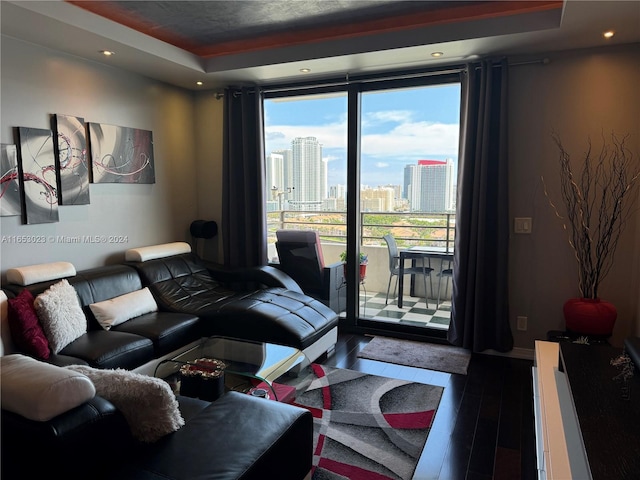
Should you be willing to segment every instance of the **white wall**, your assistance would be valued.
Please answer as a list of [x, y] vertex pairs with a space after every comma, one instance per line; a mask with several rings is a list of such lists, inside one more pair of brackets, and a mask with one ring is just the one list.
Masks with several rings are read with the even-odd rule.
[[[590, 135], [594, 145], [599, 145], [602, 135], [629, 134], [628, 145], [634, 154], [636, 167], [640, 164], [640, 50], [638, 45], [627, 47], [548, 54], [551, 63], [510, 67], [509, 119], [510, 195], [510, 217], [533, 217], [533, 231], [531, 235], [510, 235], [510, 309], [516, 347], [533, 348], [535, 339], [545, 339], [547, 330], [564, 330], [562, 305], [569, 298], [578, 296], [576, 263], [560, 221], [555, 215], [545, 195], [541, 179], [543, 175], [551, 198], [561, 208], [557, 149], [551, 138], [552, 130], [559, 134], [566, 148], [575, 155], [577, 162], [585, 149], [587, 139]], [[639, 318], [640, 216], [634, 212], [621, 239], [612, 270], [601, 286], [599, 296], [617, 306], [618, 316], [612, 343], [620, 345], [625, 337], [638, 331]], [[519, 315], [528, 316], [528, 332], [518, 332], [515, 327], [515, 317]]]
[[[13, 127], [50, 128], [50, 115], [57, 114], [81, 116], [88, 122], [98, 122], [153, 131], [156, 183], [151, 185], [119, 184], [90, 184], [91, 205], [59, 207], [59, 223], [23, 225], [20, 217], [1, 217], [0, 235], [6, 240], [1, 245], [1, 270], [3, 275], [9, 267], [62, 260], [71, 261], [78, 270], [121, 261], [127, 248], [179, 240], [191, 241], [188, 230], [198, 211], [198, 200], [194, 183], [197, 161], [195, 154], [194, 97], [190, 92], [97, 63], [87, 61], [3, 36], [1, 40], [1, 109], [0, 142], [14, 144]], [[128, 238], [125, 243], [71, 244], [49, 241], [39, 246], [10, 243], [10, 237], [15, 236], [39, 236], [118, 235]]]

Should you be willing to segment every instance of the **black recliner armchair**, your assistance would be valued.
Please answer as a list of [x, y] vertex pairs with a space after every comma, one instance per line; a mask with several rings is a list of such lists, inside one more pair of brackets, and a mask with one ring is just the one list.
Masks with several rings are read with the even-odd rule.
[[343, 262], [338, 262], [325, 266], [318, 232], [310, 230], [277, 230], [276, 235], [276, 247], [279, 258], [279, 265], [274, 265], [296, 281], [304, 293], [322, 302], [338, 314], [346, 309], [346, 286], [344, 275]]

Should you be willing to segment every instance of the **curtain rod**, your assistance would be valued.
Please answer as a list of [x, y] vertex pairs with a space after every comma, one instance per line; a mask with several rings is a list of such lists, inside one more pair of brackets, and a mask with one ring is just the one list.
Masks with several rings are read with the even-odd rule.
[[[537, 64], [541, 64], [546, 65], [550, 63], [550, 59], [545, 57], [545, 58], [534, 60], [524, 61], [511, 63], [507, 63], [506, 67], [515, 67], [519, 66]], [[494, 63], [490, 66], [498, 68], [503, 64], [499, 63]], [[477, 70], [483, 68], [479, 65], [474, 68]]]
[[[333, 87], [346, 86], [352, 83], [370, 83], [384, 81], [402, 80], [425, 77], [440, 75], [446, 75], [460, 73], [464, 71], [466, 67], [457, 67], [444, 70], [434, 70], [419, 72], [398, 73], [389, 75], [375, 76], [375, 74], [367, 76], [357, 76], [350, 79], [348, 72], [343, 80], [332, 79], [325, 82], [321, 81], [300, 85], [286, 86], [276, 85], [272, 87], [267, 86], [259, 87], [262, 92], [269, 93], [276, 93], [286, 91], [294, 91], [318, 88], [329, 88]], [[535, 64], [541, 64], [545, 65], [550, 63], [549, 57], [540, 59], [510, 63], [506, 66], [512, 67]], [[219, 100], [224, 97], [224, 93], [218, 91], [214, 97]], [[495, 64], [496, 67], [501, 64]]]
[[369, 83], [398, 80], [405, 80], [424, 77], [447, 75], [460, 73], [465, 69], [462, 67], [456, 67], [445, 70], [435, 70], [411, 72], [401, 72], [385, 75], [378, 75], [374, 74], [366, 75], [358, 75], [352, 77], [347, 73], [343, 79], [328, 79], [324, 81], [321, 80], [298, 85], [284, 85], [264, 86], [259, 88], [266, 93], [275, 93], [285, 91], [292, 91], [319, 88], [328, 88], [349, 85], [353, 83]]
[[517, 62], [513, 63], [508, 63], [508, 67], [514, 66], [518, 66], [536, 64], [541, 64], [546, 65], [550, 63], [550, 59], [546, 57], [545, 58], [534, 60]]

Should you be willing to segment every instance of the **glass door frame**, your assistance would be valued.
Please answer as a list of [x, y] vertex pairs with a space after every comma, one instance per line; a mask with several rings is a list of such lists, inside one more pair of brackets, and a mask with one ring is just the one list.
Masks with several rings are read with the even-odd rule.
[[[376, 74], [322, 82], [264, 87], [265, 98], [290, 97], [326, 93], [347, 92], [347, 216], [347, 258], [359, 258], [361, 223], [360, 207], [361, 131], [361, 114], [362, 94], [371, 91], [439, 85], [451, 83], [461, 83], [464, 67], [457, 66], [444, 69], [431, 69], [392, 73], [384, 75]], [[438, 342], [446, 339], [447, 331], [411, 325], [381, 322], [373, 319], [361, 318], [359, 314], [359, 262], [349, 262], [346, 269], [347, 292], [346, 315], [339, 320], [342, 331], [367, 334], [392, 334], [397, 337], [416, 338], [428, 338]]]

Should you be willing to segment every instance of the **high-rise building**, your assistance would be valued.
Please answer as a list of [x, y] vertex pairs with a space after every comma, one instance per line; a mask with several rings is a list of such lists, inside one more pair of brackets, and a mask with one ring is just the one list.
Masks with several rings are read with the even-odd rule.
[[271, 153], [278, 154], [282, 156], [282, 183], [276, 185], [279, 190], [287, 191], [289, 188], [293, 187], [293, 161], [292, 159], [293, 155], [292, 150], [288, 149], [283, 150], [278, 150]]
[[266, 161], [266, 193], [267, 201], [274, 200], [273, 197], [274, 193], [281, 189], [284, 184], [283, 171], [284, 173], [283, 166], [284, 159], [282, 154], [276, 153], [275, 152], [268, 155]]
[[408, 200], [409, 198], [409, 186], [411, 183], [412, 174], [412, 170], [409, 165], [407, 165], [404, 170], [404, 181], [403, 185], [402, 198]]
[[339, 184], [335, 185], [333, 185], [329, 187], [329, 197], [332, 198], [341, 199], [345, 199], [346, 197], [346, 189], [345, 185]]
[[396, 185], [388, 184], [380, 187], [378, 188], [391, 188], [394, 192], [394, 200], [398, 200], [403, 197], [402, 196], [402, 186], [400, 185]]
[[328, 161], [325, 159], [321, 159], [321, 199], [325, 200], [328, 196]]
[[434, 160], [420, 160], [417, 165], [406, 165], [404, 172], [404, 191], [409, 202], [411, 211], [441, 213], [454, 210], [454, 190], [453, 186], [454, 176], [453, 162], [450, 158], [444, 161]]
[[292, 150], [279, 150], [271, 153], [266, 157], [266, 187], [267, 211], [283, 210], [287, 210], [289, 201], [292, 197], [293, 188], [292, 184], [293, 180], [292, 167]]
[[372, 211], [381, 212], [385, 211], [389, 212], [394, 210], [395, 204], [395, 192], [393, 188], [383, 187], [376, 188], [366, 188], [361, 190], [360, 199], [361, 197], [361, 209], [364, 211]]
[[323, 201], [327, 196], [327, 164], [322, 158], [322, 146], [315, 137], [298, 137], [292, 140], [292, 181], [293, 191], [291, 197], [290, 206], [297, 210], [321, 210]]

